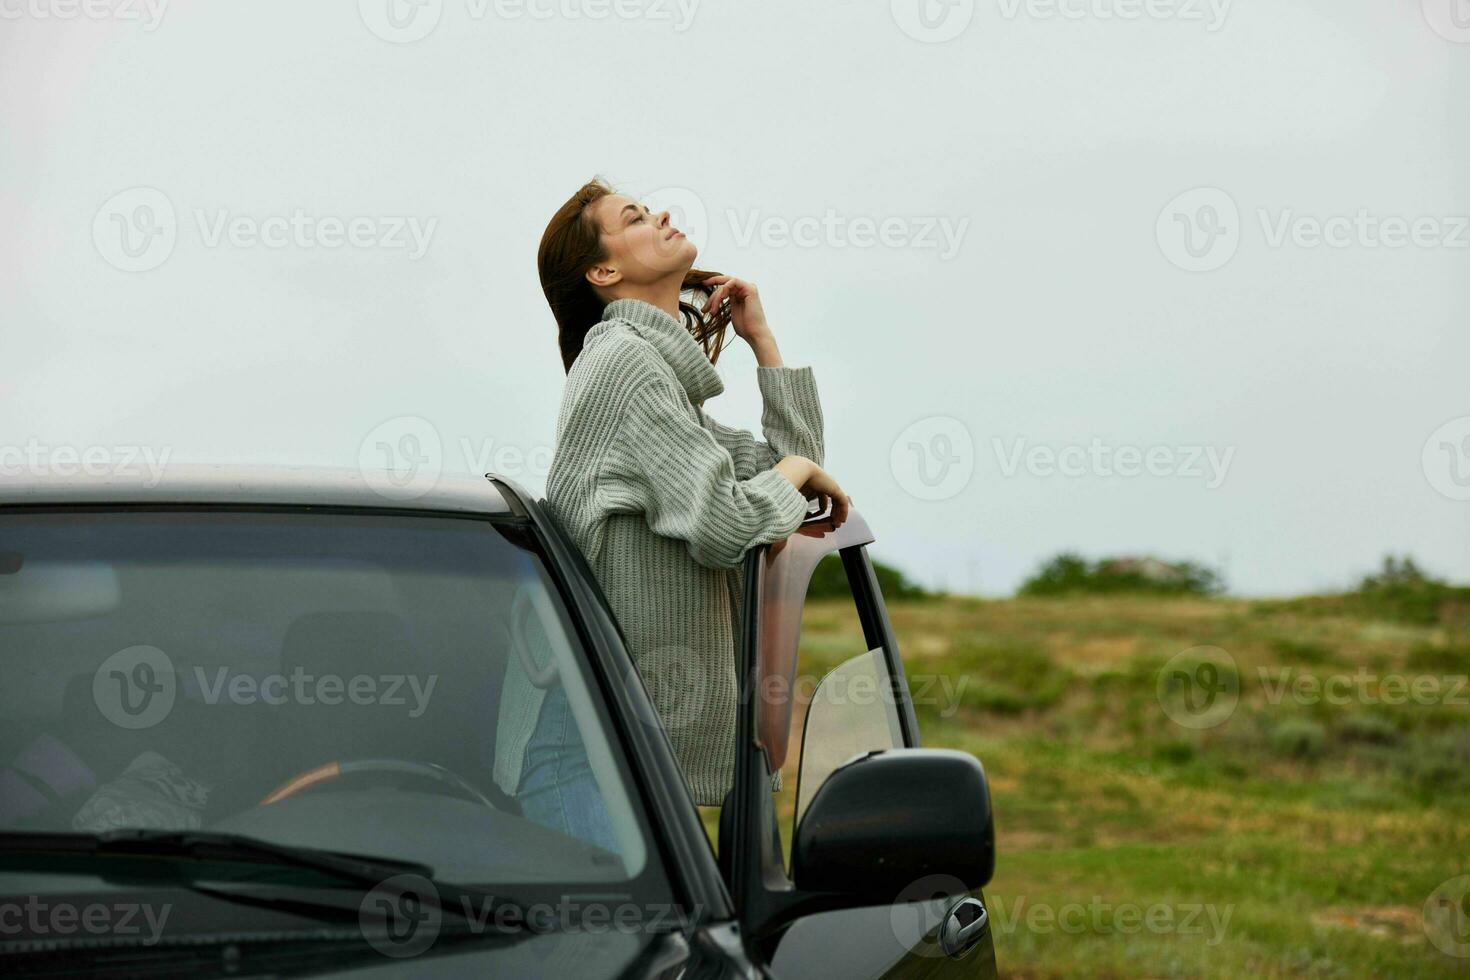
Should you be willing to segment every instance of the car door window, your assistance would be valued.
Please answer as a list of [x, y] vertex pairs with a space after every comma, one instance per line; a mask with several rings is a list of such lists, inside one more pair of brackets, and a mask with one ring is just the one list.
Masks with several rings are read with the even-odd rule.
[[[790, 844], [805, 808], [830, 773], [856, 755], [905, 746], [900, 707], [884, 646], [869, 644], [877, 638], [871, 619], [865, 623], [854, 582], [840, 552], [820, 559], [802, 595], [771, 596], [763, 613], [777, 620], [763, 625], [773, 646], [784, 643], [788, 626], [780, 620], [799, 616], [800, 636], [793, 680], [789, 685], [771, 678], [766, 695], [774, 699], [788, 692], [791, 700], [789, 737], [784, 750], [781, 785], [775, 800], [778, 823], [788, 869]], [[849, 549], [854, 573], [866, 571], [866, 556], [861, 546]]]

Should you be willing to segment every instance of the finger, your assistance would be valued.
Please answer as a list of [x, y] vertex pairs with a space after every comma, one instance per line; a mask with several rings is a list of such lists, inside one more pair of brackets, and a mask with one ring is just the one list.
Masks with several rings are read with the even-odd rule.
[[713, 308], [717, 308], [722, 297], [728, 288], [727, 286], [721, 286], [713, 291], [703, 306], [703, 311], [707, 313]]

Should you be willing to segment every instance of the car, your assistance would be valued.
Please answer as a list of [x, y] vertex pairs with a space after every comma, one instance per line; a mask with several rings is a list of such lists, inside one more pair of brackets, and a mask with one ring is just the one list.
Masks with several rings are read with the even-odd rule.
[[[10, 975], [319, 975], [665, 977], [995, 977], [997, 968], [983, 891], [995, 867], [991, 800], [982, 764], [964, 751], [923, 747], [903, 665], [867, 548], [875, 538], [856, 508], [840, 527], [814, 513], [786, 540], [750, 549], [743, 558], [734, 785], [721, 809], [713, 848], [668, 739], [670, 689], [656, 702], [592, 573], [547, 506], [507, 475], [441, 475], [426, 485], [382, 472], [324, 467], [172, 464], [161, 475], [47, 476], [0, 484], [0, 972]], [[519, 780], [516, 718], [550, 690], [565, 698], [615, 837], [613, 846], [532, 816]], [[814, 567], [839, 555], [867, 646], [820, 676], [795, 737], [801, 613]], [[788, 864], [770, 782], [791, 758], [798, 776]]]

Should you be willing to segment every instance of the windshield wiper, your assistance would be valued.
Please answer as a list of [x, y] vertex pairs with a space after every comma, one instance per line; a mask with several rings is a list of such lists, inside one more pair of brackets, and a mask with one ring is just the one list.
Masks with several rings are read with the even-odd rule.
[[57, 853], [104, 858], [176, 858], [184, 860], [217, 860], [309, 869], [352, 883], [370, 888], [397, 874], [415, 874], [428, 878], [434, 873], [428, 865], [396, 859], [348, 854], [282, 844], [238, 834], [187, 830], [122, 829], [95, 833], [0, 833], [0, 853]]
[[[306, 869], [336, 878], [367, 893], [384, 886], [396, 876], [413, 875], [422, 879], [421, 887], [440, 909], [476, 924], [492, 918], [498, 932], [547, 930], [529, 921], [522, 903], [434, 879], [431, 866], [401, 859], [359, 855], [281, 844], [240, 834], [185, 830], [122, 829], [97, 833], [52, 833], [0, 832], [0, 868], [14, 855], [56, 854], [105, 860], [165, 859], [131, 864], [123, 874], [87, 869], [105, 880], [162, 881], [235, 902], [301, 911], [359, 914], [359, 904], [341, 905], [323, 900], [307, 900], [295, 892], [269, 897], [203, 884], [200, 876], [185, 871], [189, 862], [221, 861]], [[425, 897], [408, 890], [417, 900]]]

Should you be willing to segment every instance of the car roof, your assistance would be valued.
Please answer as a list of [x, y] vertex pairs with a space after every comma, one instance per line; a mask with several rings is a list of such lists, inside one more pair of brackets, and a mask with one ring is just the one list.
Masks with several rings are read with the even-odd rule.
[[311, 465], [218, 463], [167, 463], [154, 471], [141, 459], [130, 464], [114, 466], [104, 473], [85, 473], [81, 464], [34, 473], [0, 473], [0, 507], [14, 505], [146, 503], [253, 504], [377, 507], [497, 514], [521, 513], [522, 501], [513, 499], [514, 493], [529, 498], [519, 484], [497, 474], [419, 473], [409, 480], [394, 480], [389, 470]]

